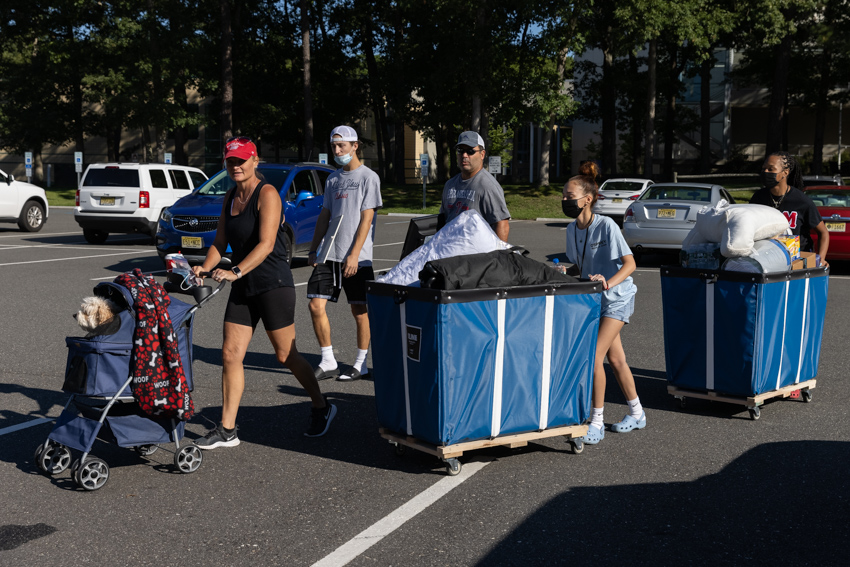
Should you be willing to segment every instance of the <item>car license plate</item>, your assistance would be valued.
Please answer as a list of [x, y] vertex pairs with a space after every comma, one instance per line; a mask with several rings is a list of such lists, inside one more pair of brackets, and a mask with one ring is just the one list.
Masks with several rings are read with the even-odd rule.
[[825, 225], [829, 232], [846, 232], [846, 223], [842, 222], [826, 222]]
[[181, 239], [183, 248], [196, 249], [201, 249], [203, 246], [203, 242], [201, 237], [190, 237], [183, 236]]
[[657, 214], [657, 218], [676, 218], [676, 209], [658, 209]]
[[612, 201], [614, 203], [622, 203], [623, 201], [623, 199], [619, 198], [613, 198]]
[[115, 205], [115, 197], [101, 197], [100, 200], [100, 205], [103, 206], [111, 206]]

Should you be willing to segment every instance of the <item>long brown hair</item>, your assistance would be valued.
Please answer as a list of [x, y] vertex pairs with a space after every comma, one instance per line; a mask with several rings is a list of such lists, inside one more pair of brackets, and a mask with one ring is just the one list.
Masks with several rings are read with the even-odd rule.
[[586, 161], [579, 167], [579, 174], [569, 179], [568, 184], [575, 182], [582, 190], [585, 195], [589, 194], [593, 196], [591, 206], [596, 204], [598, 197], [598, 186], [596, 180], [600, 173], [597, 165], [591, 161]]

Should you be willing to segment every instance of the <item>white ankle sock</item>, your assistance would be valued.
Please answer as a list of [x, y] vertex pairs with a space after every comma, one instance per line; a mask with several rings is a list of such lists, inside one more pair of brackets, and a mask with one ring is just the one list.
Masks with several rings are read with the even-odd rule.
[[323, 370], [328, 371], [336, 369], [338, 366], [333, 353], [333, 349], [332, 345], [327, 347], [321, 347], [322, 361], [318, 364]]
[[592, 417], [590, 425], [591, 425], [597, 428], [604, 429], [604, 422], [603, 418], [604, 408], [592, 408]]
[[629, 409], [630, 414], [634, 419], [639, 420], [643, 413], [643, 409], [638, 396], [634, 400], [627, 401]]
[[354, 364], [354, 368], [358, 370], [362, 375], [367, 374], [368, 370], [366, 363], [366, 357], [369, 349], [358, 349], [358, 352], [356, 360]]

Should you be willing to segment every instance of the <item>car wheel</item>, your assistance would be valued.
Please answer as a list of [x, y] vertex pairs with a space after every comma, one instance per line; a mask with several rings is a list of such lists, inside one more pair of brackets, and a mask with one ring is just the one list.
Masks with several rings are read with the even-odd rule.
[[287, 231], [285, 231], [284, 234], [285, 258], [287, 265], [291, 266], [294, 255], [293, 250], [293, 240], [291, 234]]
[[28, 201], [25, 205], [18, 221], [18, 225], [21, 230], [27, 232], [37, 232], [41, 230], [44, 224], [45, 218], [44, 207], [36, 201]]
[[92, 229], [84, 229], [83, 234], [86, 241], [91, 244], [103, 244], [107, 240], [109, 233], [100, 230]]

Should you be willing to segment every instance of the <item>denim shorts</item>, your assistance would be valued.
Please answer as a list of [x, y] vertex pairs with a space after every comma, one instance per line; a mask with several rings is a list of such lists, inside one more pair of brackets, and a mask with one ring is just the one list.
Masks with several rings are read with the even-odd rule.
[[635, 293], [630, 296], [618, 301], [611, 302], [602, 306], [601, 317], [607, 317], [613, 319], [622, 321], [627, 325], [629, 322], [629, 317], [634, 313], [634, 303]]

